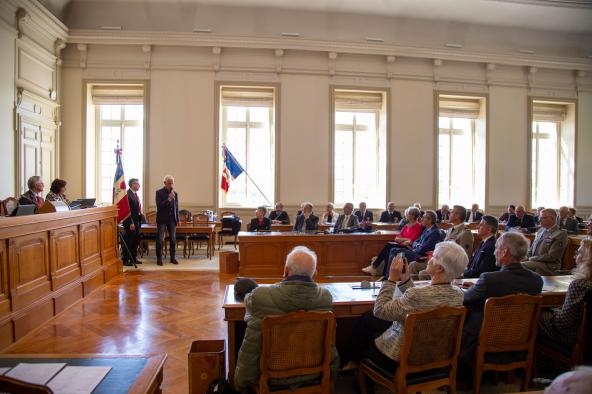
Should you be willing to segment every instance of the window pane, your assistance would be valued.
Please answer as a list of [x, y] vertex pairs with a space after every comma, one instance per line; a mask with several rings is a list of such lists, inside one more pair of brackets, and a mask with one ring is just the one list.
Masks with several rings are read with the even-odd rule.
[[558, 151], [557, 147], [558, 139], [558, 132], [557, 123], [553, 122], [533, 122], [532, 144], [532, 202], [533, 206], [539, 206], [556, 207], [563, 204], [559, 198], [559, 184]]

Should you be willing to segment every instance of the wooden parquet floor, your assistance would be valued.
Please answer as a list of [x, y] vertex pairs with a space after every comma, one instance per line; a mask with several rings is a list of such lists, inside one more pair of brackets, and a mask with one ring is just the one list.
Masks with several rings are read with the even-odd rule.
[[164, 370], [163, 393], [188, 393], [187, 356], [191, 342], [200, 339], [225, 339], [226, 324], [223, 318], [222, 302], [225, 285], [234, 282], [235, 275], [220, 275], [216, 272], [184, 271], [129, 271], [124, 273], [8, 348], [3, 353], [88, 353], [133, 354], [167, 353], [168, 357]]

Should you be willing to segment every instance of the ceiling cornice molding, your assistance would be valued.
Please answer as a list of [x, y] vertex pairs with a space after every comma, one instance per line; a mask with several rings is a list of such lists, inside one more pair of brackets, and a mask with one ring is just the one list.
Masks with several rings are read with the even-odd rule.
[[559, 57], [503, 53], [493, 53], [459, 50], [395, 45], [384, 43], [376, 44], [365, 42], [344, 42], [294, 38], [215, 35], [216, 34], [198, 35], [191, 33], [138, 31], [130, 32], [124, 31], [70, 30], [67, 42], [73, 44], [108, 45], [145, 45], [168, 46], [207, 47], [283, 50], [294, 50], [324, 52], [334, 52], [344, 54], [357, 54], [387, 56], [391, 56], [442, 60], [515, 66], [524, 66], [554, 69], [592, 71], [592, 59]]

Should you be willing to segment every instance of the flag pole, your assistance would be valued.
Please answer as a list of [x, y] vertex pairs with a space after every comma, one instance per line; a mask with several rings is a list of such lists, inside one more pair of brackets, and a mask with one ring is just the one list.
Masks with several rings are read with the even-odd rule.
[[[235, 157], [231, 155], [231, 157], [237, 165], [241, 167], [243, 171], [248, 178], [253, 184], [262, 196], [264, 197], [270, 207], [272, 205], [270, 201], [267, 197], [262, 191], [256, 183], [251, 177], [245, 169], [237, 162]], [[226, 144], [222, 144], [223, 153], [226, 148]]]

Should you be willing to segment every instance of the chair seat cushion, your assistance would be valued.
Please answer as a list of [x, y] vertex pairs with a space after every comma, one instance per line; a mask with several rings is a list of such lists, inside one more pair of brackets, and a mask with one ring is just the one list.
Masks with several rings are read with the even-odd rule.
[[[448, 369], [442, 368], [438, 368], [416, 373], [409, 373], [406, 377], [407, 385], [413, 385], [439, 379], [447, 378], [449, 377], [449, 373]], [[366, 358], [360, 362], [377, 372], [385, 378], [392, 381], [393, 379], [393, 374], [383, 368], [370, 359]]]

